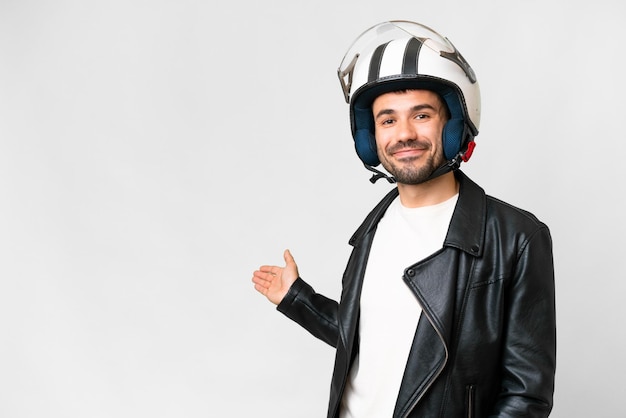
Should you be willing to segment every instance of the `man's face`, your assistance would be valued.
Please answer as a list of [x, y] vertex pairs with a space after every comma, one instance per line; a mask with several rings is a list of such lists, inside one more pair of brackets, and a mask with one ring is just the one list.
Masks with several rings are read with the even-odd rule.
[[403, 92], [392, 92], [384, 94], [376, 98], [372, 105], [373, 116], [375, 123], [375, 134], [378, 156], [384, 168], [395, 177], [398, 183], [405, 184], [418, 184], [424, 182], [434, 170], [445, 162], [442, 143], [442, 132], [447, 119], [447, 113], [446, 108], [437, 94], [427, 90], [410, 90]]

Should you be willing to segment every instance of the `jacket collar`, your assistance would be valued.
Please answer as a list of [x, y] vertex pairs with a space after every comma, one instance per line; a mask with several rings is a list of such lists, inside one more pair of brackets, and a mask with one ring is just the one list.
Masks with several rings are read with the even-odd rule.
[[[444, 246], [454, 247], [473, 255], [478, 256], [482, 255], [484, 245], [486, 212], [486, 196], [483, 189], [475, 183], [461, 171], [457, 170], [455, 175], [460, 185], [458, 201], [453, 214], [445, 241]], [[398, 195], [398, 189], [394, 188], [385, 196], [369, 214], [350, 239], [349, 244], [355, 246], [370, 232], [375, 229], [378, 223], [391, 203]]]

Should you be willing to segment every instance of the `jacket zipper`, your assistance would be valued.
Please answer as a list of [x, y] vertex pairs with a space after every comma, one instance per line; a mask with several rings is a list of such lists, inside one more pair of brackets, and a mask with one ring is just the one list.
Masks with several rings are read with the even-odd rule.
[[447, 363], [448, 359], [448, 350], [443, 337], [439, 329], [435, 327], [429, 315], [428, 315], [425, 310], [423, 312], [425, 313], [427, 318], [431, 324], [431, 326], [435, 329], [437, 334], [444, 345], [446, 355], [445, 356], [445, 360], [443, 364], [432, 378], [426, 387], [422, 391], [418, 397], [412, 404], [405, 414], [403, 414], [401, 418], [407, 418], [428, 390], [433, 384], [441, 374]]
[[474, 418], [474, 411], [475, 389], [475, 385], [469, 385], [466, 387], [466, 391], [467, 413], [467, 418]]

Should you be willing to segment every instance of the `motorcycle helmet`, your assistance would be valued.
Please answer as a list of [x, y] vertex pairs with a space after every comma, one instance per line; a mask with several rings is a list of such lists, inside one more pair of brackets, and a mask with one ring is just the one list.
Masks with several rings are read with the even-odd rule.
[[426, 89], [438, 93], [448, 107], [450, 118], [444, 127], [442, 138], [444, 153], [447, 162], [433, 174], [439, 175], [458, 168], [461, 162], [469, 160], [475, 144], [473, 139], [478, 133], [480, 118], [480, 90], [474, 71], [450, 41], [430, 28], [415, 22], [395, 20], [380, 23], [366, 30], [353, 43], [345, 55], [338, 69], [338, 74], [346, 102], [349, 104], [351, 128], [357, 154], [368, 169], [380, 173], [372, 168], [380, 165], [374, 135], [374, 123], [371, 106], [376, 97], [387, 92], [409, 89]]

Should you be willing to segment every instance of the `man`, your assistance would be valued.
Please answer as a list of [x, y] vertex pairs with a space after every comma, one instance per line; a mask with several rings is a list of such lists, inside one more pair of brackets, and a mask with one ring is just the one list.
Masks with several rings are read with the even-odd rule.
[[[341, 299], [338, 303], [319, 294], [299, 276], [297, 265], [289, 251], [284, 251], [285, 266], [263, 266], [253, 273], [254, 287], [276, 305], [277, 309], [337, 350], [327, 417], [547, 417], [552, 409], [555, 365], [555, 318], [552, 246], [549, 230], [535, 216], [489, 196], [457, 168], [471, 156], [480, 118], [480, 98], [475, 73], [452, 44], [432, 30], [414, 22], [390, 21], [371, 27], [355, 41], [338, 70], [348, 104], [357, 154], [368, 169], [376, 173], [372, 179], [385, 178], [398, 184], [371, 212], [350, 240], [353, 250], [343, 277]], [[389, 175], [376, 169], [380, 162]]]

